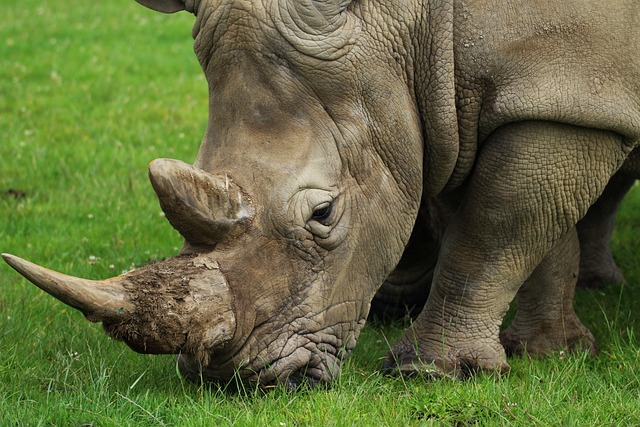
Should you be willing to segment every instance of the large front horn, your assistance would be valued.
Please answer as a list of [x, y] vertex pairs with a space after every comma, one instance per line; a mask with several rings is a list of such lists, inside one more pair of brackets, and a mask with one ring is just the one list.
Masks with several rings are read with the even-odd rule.
[[2, 254], [4, 260], [32, 283], [64, 303], [79, 310], [92, 322], [102, 322], [106, 332], [114, 338], [123, 341], [137, 352], [155, 354], [172, 354], [181, 353], [194, 356], [198, 361], [205, 363], [211, 355], [223, 347], [234, 336], [236, 327], [235, 299], [216, 261], [207, 254], [179, 256], [131, 271], [115, 278], [99, 281], [86, 280], [62, 274], [37, 265], [12, 255]]
[[198, 7], [201, 0], [135, 0], [139, 3], [149, 8], [160, 12], [167, 13], [174, 13], [179, 11], [186, 10], [193, 13], [197, 13]]
[[15, 256], [8, 254], [2, 254], [3, 259], [13, 268], [34, 284], [59, 300], [82, 312], [92, 322], [109, 321], [115, 321], [130, 315], [134, 312], [134, 304], [130, 301], [124, 288], [121, 277], [100, 281], [96, 281], [78, 278], [59, 273], [37, 265]]
[[232, 238], [243, 232], [247, 224], [253, 217], [253, 209], [248, 196], [227, 176], [215, 176], [178, 160], [164, 159], [156, 159], [149, 166], [149, 174], [151, 182], [159, 198], [161, 207], [169, 221], [190, 244], [211, 246], [226, 238]]

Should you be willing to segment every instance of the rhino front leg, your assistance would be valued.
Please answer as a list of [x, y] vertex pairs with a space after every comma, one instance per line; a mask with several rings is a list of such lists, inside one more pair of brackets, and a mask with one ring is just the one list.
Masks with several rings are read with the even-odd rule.
[[446, 232], [431, 291], [425, 309], [389, 352], [387, 366], [400, 372], [463, 376], [477, 370], [501, 371], [508, 369], [505, 352], [499, 340], [499, 328], [510, 303], [520, 287], [559, 239], [571, 230], [605, 188], [607, 182], [623, 162], [631, 147], [616, 133], [542, 121], [514, 123], [500, 128], [489, 137], [482, 148], [465, 199]]
[[573, 308], [573, 298], [578, 275], [580, 259], [580, 247], [576, 231], [573, 230], [559, 240], [517, 292], [517, 311], [516, 316], [508, 328], [500, 334], [500, 339], [508, 354], [543, 356], [548, 355], [555, 351], [565, 349], [571, 350], [588, 349], [594, 356], [598, 351], [595, 339], [591, 333], [580, 321]]

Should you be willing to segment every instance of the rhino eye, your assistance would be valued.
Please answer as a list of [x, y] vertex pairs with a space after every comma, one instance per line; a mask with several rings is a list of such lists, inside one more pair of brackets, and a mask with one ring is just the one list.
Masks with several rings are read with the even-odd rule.
[[318, 222], [323, 224], [327, 222], [331, 215], [333, 210], [333, 204], [328, 202], [321, 205], [314, 210], [311, 219]]

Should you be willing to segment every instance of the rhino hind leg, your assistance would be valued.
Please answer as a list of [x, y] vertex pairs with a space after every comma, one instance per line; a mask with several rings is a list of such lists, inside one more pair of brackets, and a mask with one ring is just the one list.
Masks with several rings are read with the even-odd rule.
[[516, 315], [510, 326], [500, 334], [500, 339], [508, 355], [518, 355], [545, 356], [560, 350], [575, 350], [586, 349], [592, 354], [597, 354], [598, 348], [593, 335], [580, 321], [573, 308], [573, 299], [578, 273], [580, 250], [576, 231], [572, 231], [557, 243], [520, 288], [517, 295], [517, 310]]
[[369, 317], [375, 319], [403, 319], [417, 317], [422, 310], [428, 298], [439, 249], [446, 226], [451, 215], [446, 207], [436, 199], [430, 199], [423, 202], [411, 236], [399, 263], [393, 272], [386, 279], [373, 298]]
[[431, 275], [425, 276], [423, 280], [414, 281], [411, 275], [405, 276], [406, 272], [398, 270], [395, 270], [385, 281], [372, 300], [369, 315], [369, 320], [400, 320], [408, 318], [415, 318], [421, 311], [427, 299], [431, 280]]
[[613, 176], [600, 198], [591, 207], [583, 219], [577, 224], [577, 228], [581, 246], [580, 269], [578, 281], [578, 287], [587, 288], [601, 288], [611, 283], [619, 283], [624, 282], [624, 276], [620, 271], [613, 257], [610, 244], [612, 235], [615, 225], [616, 214], [620, 203], [635, 181], [635, 178], [623, 172], [620, 172]]

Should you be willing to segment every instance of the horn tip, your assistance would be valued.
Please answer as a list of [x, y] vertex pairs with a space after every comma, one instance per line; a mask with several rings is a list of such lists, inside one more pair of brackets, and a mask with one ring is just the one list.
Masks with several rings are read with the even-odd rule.
[[154, 187], [154, 188], [173, 175], [175, 175], [177, 171], [181, 171], [185, 169], [186, 164], [178, 160], [162, 158], [152, 160], [148, 165], [148, 171], [149, 177]]
[[21, 258], [8, 253], [2, 253], [2, 256], [3, 260], [13, 268], [17, 270], [17, 268], [18, 270], [20, 265], [22, 265], [26, 262], [28, 262]]
[[3, 253], [2, 257], [6, 263], [23, 276], [35, 284], [37, 284], [38, 279], [47, 269], [39, 266], [19, 257], [7, 253]]
[[148, 167], [149, 171], [153, 171], [160, 170], [167, 167], [171, 165], [180, 165], [185, 163], [178, 160], [166, 158], [158, 158], [149, 162]]
[[165, 159], [163, 158], [156, 158], [158, 159], [151, 160], [148, 165], [148, 169], [150, 169], [150, 170], [155, 168], [159, 165], [162, 165], [165, 161]]

